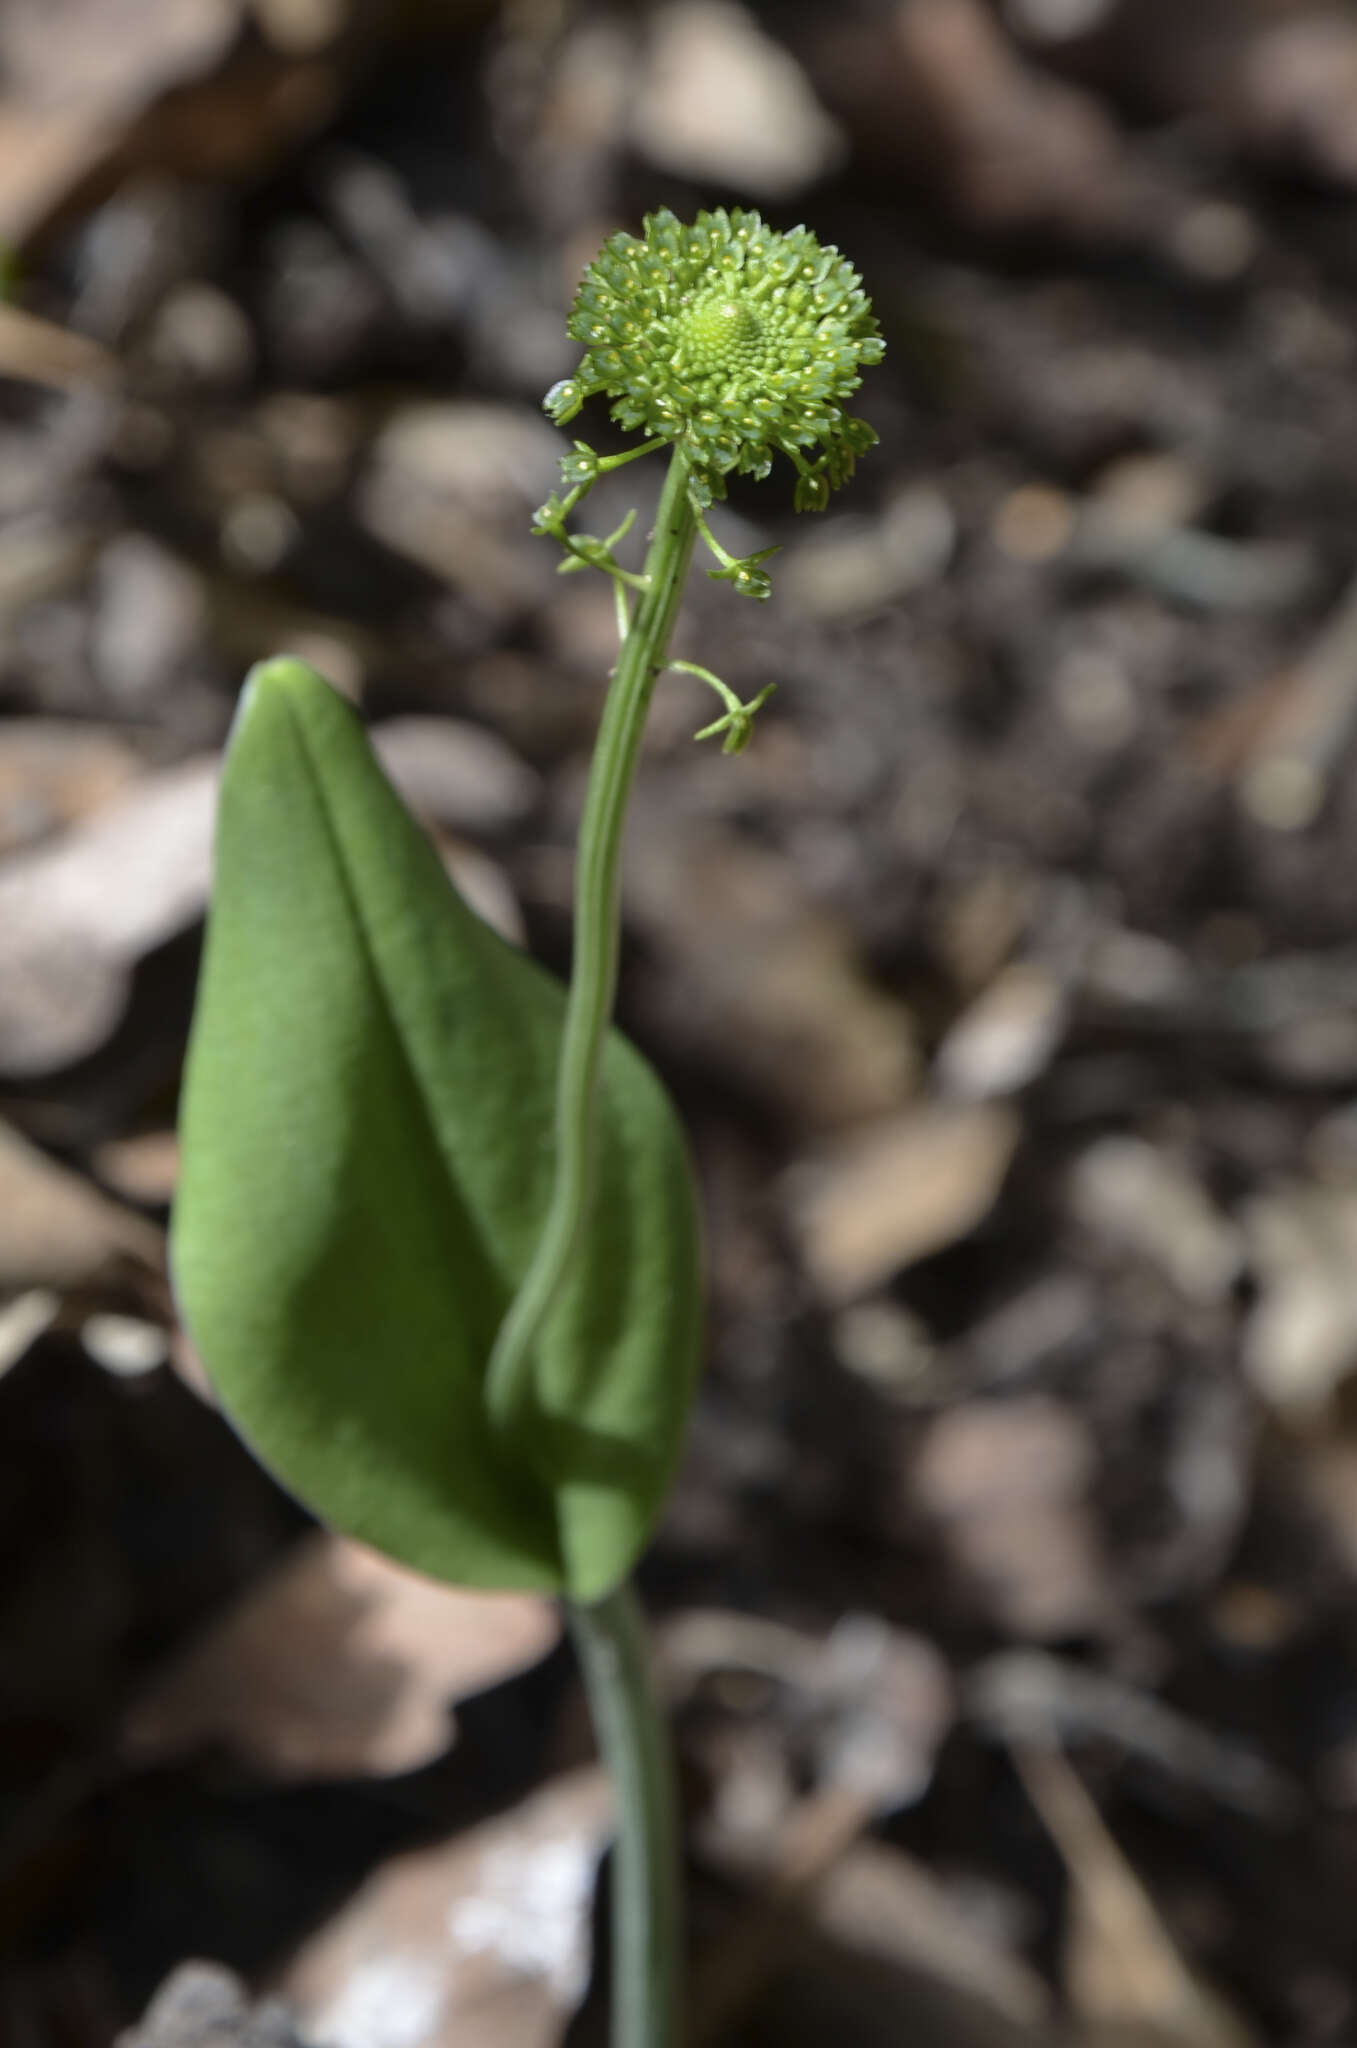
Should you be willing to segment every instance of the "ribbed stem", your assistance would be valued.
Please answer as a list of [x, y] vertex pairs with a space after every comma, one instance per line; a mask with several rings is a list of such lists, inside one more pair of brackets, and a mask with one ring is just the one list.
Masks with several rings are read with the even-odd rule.
[[627, 808], [654, 684], [665, 662], [695, 537], [695, 520], [688, 498], [689, 466], [676, 448], [671, 459], [644, 568], [645, 587], [617, 663], [606, 700], [587, 786], [577, 849], [572, 973], [558, 1070], [555, 1127], [555, 1179], [543, 1231], [531, 1264], [498, 1332], [487, 1370], [486, 1395], [491, 1415], [500, 1426], [508, 1426], [531, 1405], [534, 1346], [580, 1244], [592, 1194], [596, 1146], [596, 1100], [599, 1069], [616, 990], [620, 920], [620, 856]]
[[616, 1825], [611, 1894], [613, 1942], [611, 2048], [676, 2048], [681, 2035], [679, 1970], [681, 1950], [678, 1833], [673, 1769], [667, 1733], [651, 1690], [643, 1613], [629, 1584], [598, 1603], [568, 1606], [570, 1624], [588, 1695], [599, 1748], [614, 1789]]

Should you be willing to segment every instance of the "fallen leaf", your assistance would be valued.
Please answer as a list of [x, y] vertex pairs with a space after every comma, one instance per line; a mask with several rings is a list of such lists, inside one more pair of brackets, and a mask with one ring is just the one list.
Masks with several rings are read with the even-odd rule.
[[10, 858], [0, 870], [0, 1072], [31, 1078], [68, 1065], [101, 1045], [121, 1014], [135, 960], [197, 920], [206, 901], [218, 762], [214, 754], [145, 776], [95, 816], [48, 844]]
[[[19, 1079], [53, 1073], [99, 1048], [123, 1014], [134, 966], [145, 954], [196, 923], [207, 906], [219, 756], [202, 754], [120, 785], [117, 758], [89, 747], [83, 777], [63, 787], [45, 724], [7, 770], [4, 738], [0, 734], [0, 820], [7, 786], [20, 791], [27, 761], [47, 750], [49, 785], [68, 809], [94, 796], [97, 782], [113, 792], [109, 801], [69, 830], [0, 862], [0, 1072]], [[388, 774], [414, 808], [472, 827], [517, 816], [535, 794], [536, 778], [489, 733], [445, 720], [391, 721], [377, 750], [388, 755]], [[517, 906], [499, 870], [470, 848], [464, 863], [494, 920], [516, 930]]]
[[809, 899], [788, 861], [716, 826], [695, 831], [652, 812], [630, 855], [625, 887], [628, 912], [648, 930], [658, 960], [651, 998], [672, 1031], [675, 1022], [762, 1095], [771, 1095], [800, 1128], [833, 1129], [883, 1116], [907, 1099], [917, 1080], [919, 1058], [912, 1016], [902, 1003], [871, 983], [842, 924]]
[[135, 750], [114, 729], [66, 720], [16, 716], [0, 726], [0, 853], [11, 853], [99, 810], [136, 778], [142, 768]]
[[1254, 2038], [1234, 2013], [1188, 1969], [1166, 1931], [1150, 1897], [1124, 1857], [1083, 1785], [1059, 1749], [1030, 1747], [1012, 1752], [1025, 1788], [1068, 1867], [1072, 1888], [1065, 1954], [1066, 1991], [1073, 2011], [1086, 2023], [1083, 2038], [1094, 2048], [1104, 2041], [1125, 2048], [1250, 2048]]
[[164, 1237], [157, 1226], [107, 1198], [76, 1174], [57, 1164], [6, 1126], [0, 1124], [0, 1289], [71, 1289], [91, 1286], [127, 1263], [156, 1275], [163, 1269]]
[[603, 1773], [592, 1766], [557, 1780], [512, 1812], [435, 1848], [395, 1859], [376, 1872], [346, 1908], [298, 1952], [275, 1985], [307, 2034], [333, 2048], [393, 2048], [397, 2042], [428, 2048], [556, 2048], [565, 2015], [579, 2002], [589, 1975], [589, 1926], [596, 1868], [610, 1832], [610, 1793]]
[[338, 1536], [320, 1533], [308, 1539], [136, 1703], [122, 1725], [123, 1753], [141, 1764], [160, 1763], [219, 1744], [271, 1775], [290, 1780], [406, 1773], [442, 1754], [450, 1742], [450, 1706], [545, 1655], [560, 1632], [551, 1603], [533, 1596], [481, 1594], [441, 1585]]

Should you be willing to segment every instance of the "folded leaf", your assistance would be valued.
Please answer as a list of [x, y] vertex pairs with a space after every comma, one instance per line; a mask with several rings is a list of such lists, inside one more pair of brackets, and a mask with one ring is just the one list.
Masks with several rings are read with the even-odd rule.
[[183, 1164], [172, 1229], [173, 1268], [184, 1317], [229, 1414], [261, 1459], [325, 1521], [434, 1576], [467, 1585], [540, 1588], [594, 1600], [622, 1579], [647, 1539], [671, 1479], [692, 1394], [701, 1321], [696, 1206], [682, 1134], [663, 1088], [637, 1052], [614, 1031], [602, 1066], [598, 1184], [582, 1256], [538, 1343], [533, 1407], [511, 1431], [494, 1429], [483, 1402], [483, 1374], [497, 1326], [534, 1250], [550, 1192], [555, 1069], [565, 998], [558, 984], [484, 925], [457, 896], [432, 848], [389, 786], [352, 711], [320, 677], [295, 660], [260, 666], [247, 683], [224, 771], [218, 821], [216, 881], [182, 1103]]

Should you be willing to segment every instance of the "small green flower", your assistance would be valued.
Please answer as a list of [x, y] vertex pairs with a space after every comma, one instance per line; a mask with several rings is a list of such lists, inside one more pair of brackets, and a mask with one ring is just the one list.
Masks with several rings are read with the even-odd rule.
[[567, 326], [587, 350], [574, 377], [554, 385], [543, 404], [559, 426], [574, 418], [589, 395], [606, 393], [618, 424], [683, 446], [701, 502], [723, 496], [729, 471], [766, 477], [775, 453], [784, 453], [797, 467], [796, 508], [820, 510], [878, 436], [866, 422], [845, 412], [844, 401], [859, 385], [861, 367], [879, 362], [885, 347], [858, 274], [833, 246], [823, 247], [804, 226], [777, 234], [753, 211], [717, 208], [685, 227], [667, 208], [646, 217], [641, 238], [616, 232], [585, 273]]

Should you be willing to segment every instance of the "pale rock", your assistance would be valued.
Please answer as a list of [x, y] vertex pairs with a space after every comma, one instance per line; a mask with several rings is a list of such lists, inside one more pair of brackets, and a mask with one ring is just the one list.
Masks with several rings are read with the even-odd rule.
[[205, 621], [205, 598], [199, 576], [144, 534], [126, 533], [103, 548], [96, 569], [92, 651], [95, 668], [110, 698], [120, 706], [135, 710], [162, 694], [198, 641]]
[[1066, 1022], [1068, 1000], [1058, 979], [1035, 964], [1015, 963], [1004, 970], [946, 1033], [936, 1057], [938, 1082], [950, 1093], [971, 1101], [1017, 1093], [1045, 1071], [1062, 1040]]
[[928, 1392], [932, 1388], [939, 1350], [923, 1320], [903, 1305], [883, 1297], [853, 1304], [837, 1313], [831, 1330], [835, 1355], [846, 1370], [876, 1386], [883, 1393], [907, 1400]]
[[47, 1288], [29, 1288], [5, 1301], [0, 1307], [0, 1377], [20, 1361], [57, 1318], [61, 1306], [59, 1294]]
[[527, 409], [472, 401], [442, 401], [410, 405], [397, 412], [377, 436], [358, 493], [359, 516], [373, 536], [493, 614], [507, 616], [537, 601], [552, 587], [557, 557], [548, 545], [525, 549], [522, 539], [525, 524], [556, 481], [562, 438], [538, 413]]
[[135, 750], [113, 729], [72, 721], [34, 717], [13, 717], [0, 726], [0, 854], [9, 854], [97, 811], [136, 778], [141, 767]]
[[245, 381], [253, 368], [255, 352], [253, 334], [244, 312], [229, 295], [209, 283], [197, 281], [181, 284], [168, 294], [156, 315], [148, 340], [148, 352], [159, 367], [193, 383], [231, 385]]
[[435, 843], [454, 888], [474, 912], [512, 945], [523, 948], [527, 941], [526, 926], [518, 899], [508, 875], [499, 863], [474, 846], [443, 834], [435, 834]]
[[116, 1378], [135, 1379], [155, 1370], [167, 1362], [170, 1349], [169, 1337], [162, 1327], [139, 1318], [109, 1312], [87, 1317], [81, 1329], [81, 1343], [91, 1360]]
[[1192, 966], [1182, 952], [1156, 936], [1119, 927], [1095, 938], [1085, 966], [1087, 986], [1092, 996], [1114, 1005], [1163, 1009], [1187, 1004], [1197, 991]]
[[1298, 1184], [1260, 1195], [1245, 1209], [1244, 1222], [1261, 1293], [1246, 1330], [1243, 1358], [1246, 1372], [1262, 1396], [1287, 1419], [1303, 1425], [1321, 1416], [1337, 1388], [1357, 1366], [1357, 1189]]
[[1016, 32], [1039, 42], [1058, 43], [1088, 34], [1103, 23], [1115, 10], [1117, 0], [1005, 0], [1004, 11]]
[[113, 2048], [311, 2048], [294, 2029], [283, 2007], [271, 1999], [252, 2005], [245, 1987], [231, 1971], [212, 1962], [192, 1961], [180, 1965], [156, 1992], [140, 2024], [117, 2035]]
[[42, 109], [77, 108], [87, 121], [130, 113], [171, 85], [205, 73], [221, 58], [240, 29], [240, 0], [141, 0], [11, 0], [0, 12], [0, 73], [13, 97]]
[[811, 535], [789, 551], [785, 567], [789, 602], [802, 614], [825, 620], [859, 616], [880, 609], [936, 582], [945, 572], [956, 546], [956, 519], [945, 497], [933, 486], [918, 483], [898, 493], [875, 524], [840, 518], [828, 531]]
[[58, 1070], [92, 1051], [105, 1040], [123, 1011], [133, 965], [141, 956], [196, 922], [207, 896], [218, 762], [214, 754], [144, 776], [103, 810], [47, 844], [12, 857], [0, 867], [0, 1071], [14, 1077], [34, 1077]]
[[968, 1348], [985, 1378], [995, 1381], [1014, 1379], [1074, 1345], [1096, 1324], [1098, 1309], [1096, 1292], [1085, 1277], [1072, 1272], [1058, 1272], [1038, 1279], [969, 1330]]
[[789, 200], [834, 168], [847, 153], [843, 131], [819, 104], [801, 67], [785, 48], [764, 34], [753, 14], [731, 0], [672, 0], [653, 17], [644, 69], [632, 103], [631, 138], [639, 153], [662, 169], [705, 183], [729, 184], [759, 200]]
[[981, 1223], [995, 1202], [1020, 1137], [1020, 1121], [1008, 1107], [996, 1104], [931, 1103], [901, 1112], [811, 1164], [796, 1169], [790, 1183], [792, 1212], [805, 1261], [818, 1288], [830, 1302], [846, 1303], [884, 1283], [895, 1273], [959, 1240]]
[[1148, 1261], [1187, 1299], [1208, 1305], [1224, 1300], [1244, 1264], [1244, 1242], [1238, 1227], [1222, 1216], [1184, 1160], [1141, 1139], [1117, 1134], [1094, 1141], [1076, 1162], [1070, 1177], [1070, 1202], [1077, 1217], [1107, 1242]]
[[[54, 839], [0, 862], [0, 1073], [27, 1078], [55, 1072], [103, 1044], [123, 1012], [134, 966], [144, 955], [196, 923], [207, 905], [220, 759], [214, 753], [142, 775], [94, 815]], [[527, 801], [536, 781], [490, 734], [455, 726], [448, 744], [437, 737], [443, 721], [395, 721], [386, 745], [393, 783], [417, 809], [426, 799], [441, 817], [504, 818]], [[470, 847], [452, 862], [487, 920], [517, 939], [523, 929], [512, 891], [499, 869]]]
[[537, 801], [541, 780], [501, 739], [484, 727], [449, 717], [407, 716], [382, 721], [369, 733], [375, 752], [413, 810], [445, 827], [472, 832], [497, 832], [521, 819]]

